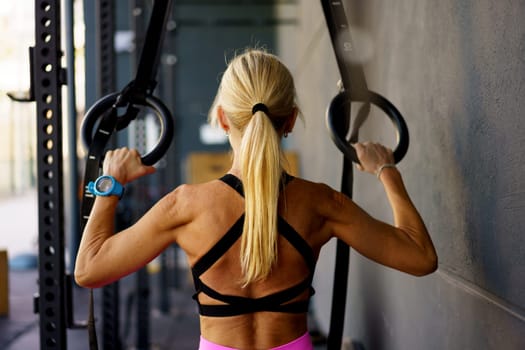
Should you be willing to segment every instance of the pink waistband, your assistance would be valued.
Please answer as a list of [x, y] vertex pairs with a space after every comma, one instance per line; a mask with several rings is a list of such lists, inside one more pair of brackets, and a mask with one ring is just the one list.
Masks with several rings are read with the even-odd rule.
[[[269, 349], [272, 350], [313, 350], [313, 346], [308, 332], [302, 336], [286, 344], [276, 347]], [[201, 336], [200, 341], [199, 350], [237, 350], [237, 349], [216, 344], [207, 340]]]

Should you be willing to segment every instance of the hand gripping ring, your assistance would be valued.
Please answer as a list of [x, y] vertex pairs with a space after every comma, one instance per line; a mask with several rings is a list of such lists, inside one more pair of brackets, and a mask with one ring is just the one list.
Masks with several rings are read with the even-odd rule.
[[[160, 134], [157, 143], [152, 150], [141, 157], [143, 165], [153, 165], [165, 154], [168, 149], [173, 137], [174, 129], [172, 117], [168, 108], [157, 98], [153, 96], [147, 96], [139, 103], [132, 101], [136, 104], [147, 106], [154, 110], [160, 124]], [[117, 92], [105, 96], [97, 101], [87, 112], [82, 122], [81, 129], [81, 135], [84, 146], [88, 149], [92, 142], [95, 124], [109, 109], [114, 108], [121, 92]]]
[[355, 150], [346, 139], [347, 128], [341, 126], [347, 117], [344, 112], [350, 110], [347, 105], [353, 102], [368, 102], [378, 107], [388, 116], [395, 126], [397, 134], [397, 145], [393, 153], [394, 159], [396, 163], [400, 162], [406, 154], [409, 146], [409, 135], [407, 126], [403, 117], [396, 107], [388, 100], [375, 92], [369, 91], [367, 93], [352, 99], [349, 92], [343, 91], [333, 98], [327, 110], [326, 120], [330, 135], [333, 141], [342, 153], [349, 159], [356, 163], [360, 163]]

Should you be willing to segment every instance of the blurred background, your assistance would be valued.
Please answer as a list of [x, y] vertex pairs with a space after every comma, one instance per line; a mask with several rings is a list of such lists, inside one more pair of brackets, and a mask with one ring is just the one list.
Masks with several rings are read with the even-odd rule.
[[[525, 98], [525, 2], [519, 0], [495, 1], [349, 0], [344, 2], [360, 64], [364, 67], [369, 88], [388, 98], [404, 114], [410, 133], [410, 148], [399, 166], [410, 194], [429, 228], [440, 259], [437, 273], [417, 279], [378, 265], [352, 252], [343, 341], [344, 349], [525, 349], [525, 178]], [[123, 201], [119, 219], [122, 226], [131, 222], [161, 196], [180, 183], [201, 181], [228, 170], [227, 139], [206, 125], [206, 118], [227, 60], [244, 47], [263, 47], [279, 56], [294, 75], [303, 118], [284, 143], [295, 174], [340, 189], [343, 156], [331, 140], [325, 125], [326, 108], [338, 91], [339, 73], [320, 2], [307, 0], [180, 0], [173, 3], [159, 66], [155, 93], [173, 113], [175, 136], [168, 152], [157, 164], [159, 171], [149, 179], [137, 183]], [[23, 97], [30, 91], [29, 47], [35, 45], [35, 2], [5, 2], [0, 8], [0, 253], [0, 326], [0, 348], [7, 350], [37, 348], [40, 343], [38, 316], [31, 313], [32, 294], [38, 290], [39, 220], [37, 150], [37, 114], [34, 102], [14, 102], [7, 94]], [[64, 262], [66, 270], [72, 270], [78, 236], [78, 189], [82, 181], [86, 151], [78, 133], [85, 112], [102, 96], [120, 90], [134, 78], [153, 1], [79, 1], [62, 2], [62, 65], [74, 74], [74, 83], [62, 86]], [[119, 339], [120, 348], [140, 348], [140, 333], [158, 329], [145, 339], [148, 347], [173, 348], [174, 340], [166, 335], [174, 328], [158, 326], [159, 322], [175, 325], [187, 316], [194, 331], [180, 334], [198, 338], [198, 327], [188, 309], [190, 290], [184, 258], [174, 246], [138, 276], [123, 280], [111, 305], [123, 305], [113, 318], [121, 319], [111, 337]], [[315, 279], [316, 294], [312, 301], [312, 330], [318, 337], [320, 349], [329, 327], [335, 244], [331, 241], [320, 256]], [[391, 223], [392, 217], [380, 183], [372, 176], [356, 173], [354, 183], [354, 201], [378, 218]], [[149, 148], [159, 129], [147, 113], [116, 136], [113, 144]], [[393, 125], [374, 107], [360, 134], [360, 139], [380, 141], [394, 148], [396, 141]], [[141, 299], [148, 299], [146, 330], [136, 328], [140, 316], [134, 316], [132, 327], [125, 323], [127, 301], [139, 308]], [[80, 291], [74, 306], [80, 309], [78, 317], [85, 318], [86, 295]], [[151, 297], [143, 297], [135, 279], [146, 285]], [[78, 333], [66, 333], [72, 339]]]

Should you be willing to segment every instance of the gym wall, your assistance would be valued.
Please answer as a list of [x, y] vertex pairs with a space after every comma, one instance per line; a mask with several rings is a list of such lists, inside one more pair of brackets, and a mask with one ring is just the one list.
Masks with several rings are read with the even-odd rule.
[[[367, 349], [525, 349], [525, 237], [522, 230], [525, 225], [525, 163], [524, 158], [525, 124], [523, 120], [525, 75], [525, 27], [521, 24], [525, 10], [524, 1], [428, 1], [404, 0], [394, 1], [345, 1], [357, 50], [361, 49], [369, 88], [384, 95], [398, 107], [406, 119], [411, 137], [408, 154], [399, 165], [409, 192], [425, 221], [434, 241], [439, 257], [439, 270], [430, 276], [417, 278], [377, 265], [352, 250], [345, 330], [346, 342], [360, 342]], [[325, 130], [325, 109], [337, 92], [338, 73], [333, 52], [319, 1], [301, 1], [299, 7], [299, 22], [297, 32], [280, 38], [281, 42], [294, 42], [295, 54], [288, 64], [293, 68], [305, 121], [304, 127], [299, 122], [290, 140], [291, 147], [298, 150], [302, 165], [301, 174], [312, 180], [325, 182], [338, 189], [340, 184], [342, 157]], [[321, 255], [315, 281], [317, 292], [313, 299], [314, 309], [322, 330], [328, 330], [333, 265], [334, 245], [329, 245]], [[392, 216], [381, 185], [374, 176], [358, 173], [355, 178], [354, 200], [377, 218], [392, 222]], [[361, 137], [395, 146], [394, 130], [385, 115], [373, 110]]]

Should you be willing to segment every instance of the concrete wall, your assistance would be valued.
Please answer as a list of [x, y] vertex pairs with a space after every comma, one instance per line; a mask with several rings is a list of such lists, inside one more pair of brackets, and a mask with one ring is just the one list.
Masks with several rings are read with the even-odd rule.
[[[384, 95], [402, 111], [409, 126], [411, 142], [408, 154], [399, 166], [411, 195], [427, 224], [435, 243], [440, 260], [439, 270], [431, 276], [416, 278], [379, 266], [352, 252], [345, 336], [363, 343], [366, 349], [525, 349], [525, 182], [525, 124], [524, 120], [525, 54], [525, 1], [455, 1], [405, 0], [391, 1], [369, 0], [365, 1], [346, 1], [356, 45], [365, 52], [365, 67], [369, 88]], [[341, 156], [330, 140], [325, 127], [325, 109], [337, 90], [338, 72], [319, 1], [303, 0], [298, 6], [300, 22], [295, 33], [287, 33], [283, 41], [291, 40], [296, 54], [286, 56], [296, 78], [305, 125], [299, 124], [287, 143], [300, 152], [303, 175], [308, 179], [325, 182], [336, 188], [340, 187]], [[314, 306], [322, 330], [328, 328], [334, 248], [332, 244], [325, 248], [318, 265]], [[373, 176], [356, 174], [354, 200], [378, 218], [391, 222], [391, 216], [381, 185]], [[381, 113], [373, 111], [362, 138], [377, 140], [393, 146], [393, 128]]]

